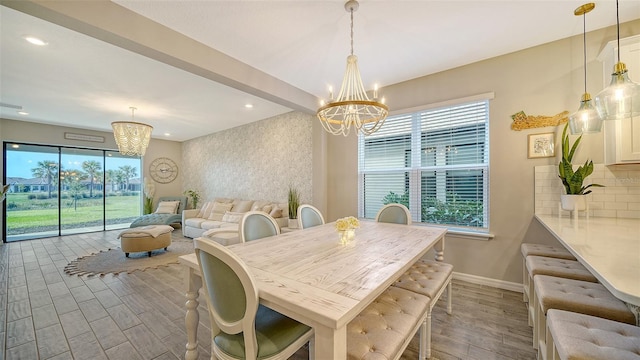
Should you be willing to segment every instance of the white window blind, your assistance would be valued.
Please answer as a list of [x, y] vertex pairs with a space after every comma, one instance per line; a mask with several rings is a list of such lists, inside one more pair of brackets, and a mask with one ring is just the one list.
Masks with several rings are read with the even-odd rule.
[[457, 104], [389, 117], [379, 131], [369, 136], [359, 136], [359, 216], [372, 219], [383, 205], [394, 202], [406, 205], [411, 211], [415, 222], [434, 223], [457, 227], [488, 230], [488, 168], [489, 164], [488, 109], [488, 99]]

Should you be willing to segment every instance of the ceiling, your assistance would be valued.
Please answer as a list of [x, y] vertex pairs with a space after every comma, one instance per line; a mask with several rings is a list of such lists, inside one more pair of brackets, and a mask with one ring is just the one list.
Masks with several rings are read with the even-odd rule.
[[[132, 119], [131, 106], [136, 107], [133, 120], [154, 125], [153, 137], [182, 141], [295, 110], [313, 112], [320, 99], [327, 96], [329, 85], [339, 89], [349, 52], [349, 15], [344, 9], [342, 1], [215, 1], [142, 1], [116, 0], [104, 5], [147, 18], [178, 34], [230, 57], [230, 62], [251, 73], [242, 81], [212, 81], [212, 77], [187, 71], [190, 67], [169, 65], [170, 61], [153, 59], [113, 44], [24, 13], [19, 2], [1, 0], [0, 19], [0, 117], [94, 130], [111, 131], [111, 121]], [[408, 1], [363, 1], [354, 15], [354, 52], [358, 57], [364, 86], [370, 91], [376, 83], [381, 87], [583, 33], [582, 17], [573, 16], [574, 9], [583, 4], [582, 0]], [[587, 32], [616, 24], [616, 1], [596, 1], [596, 9], [587, 15]], [[623, 0], [619, 3], [621, 23], [640, 18], [640, 0]], [[25, 42], [25, 34], [43, 38], [49, 45], [38, 47]], [[265, 89], [286, 84], [281, 95], [273, 96]], [[295, 96], [308, 97], [312, 102], [296, 105]], [[19, 115], [13, 106], [20, 106], [29, 115]], [[393, 110], [393, 99], [386, 101]]]

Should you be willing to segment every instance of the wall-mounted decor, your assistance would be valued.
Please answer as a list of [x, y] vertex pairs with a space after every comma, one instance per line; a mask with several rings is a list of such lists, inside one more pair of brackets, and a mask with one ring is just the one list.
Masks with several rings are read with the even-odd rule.
[[551, 116], [534, 116], [526, 115], [523, 110], [517, 113], [512, 115], [511, 117], [513, 121], [511, 125], [511, 129], [517, 131], [525, 129], [537, 128], [544, 127], [557, 126], [567, 122], [569, 113], [568, 111], [564, 111], [555, 115]]
[[528, 158], [540, 158], [551, 157], [555, 156], [555, 142], [554, 133], [542, 133], [540, 134], [532, 134], [528, 135]]
[[82, 141], [99, 142], [104, 143], [105, 139], [103, 136], [96, 136], [83, 134], [79, 134], [66, 132], [64, 134], [64, 138], [70, 140], [78, 140]]

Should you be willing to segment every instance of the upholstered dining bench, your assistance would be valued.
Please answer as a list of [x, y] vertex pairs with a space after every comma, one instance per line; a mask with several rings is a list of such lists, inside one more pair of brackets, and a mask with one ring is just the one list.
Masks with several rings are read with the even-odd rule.
[[384, 292], [347, 325], [347, 360], [365, 360], [369, 359], [382, 360], [398, 360], [414, 335], [419, 329], [421, 333], [421, 344], [425, 333], [423, 323], [424, 314], [428, 311], [431, 301], [428, 297], [403, 289], [391, 286]]

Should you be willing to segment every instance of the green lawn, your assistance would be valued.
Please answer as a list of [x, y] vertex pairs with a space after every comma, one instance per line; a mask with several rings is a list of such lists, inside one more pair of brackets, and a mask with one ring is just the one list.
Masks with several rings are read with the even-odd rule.
[[[58, 229], [58, 208], [57, 199], [29, 199], [27, 193], [11, 194], [6, 198], [7, 214], [6, 224], [7, 228], [7, 235], [14, 235], [52, 230]], [[71, 198], [61, 199], [61, 221], [63, 229], [69, 229], [100, 225], [103, 223], [103, 198], [84, 198], [78, 199], [76, 204]], [[138, 194], [123, 196], [107, 196], [105, 204], [107, 224], [129, 223], [141, 215], [140, 200]]]

